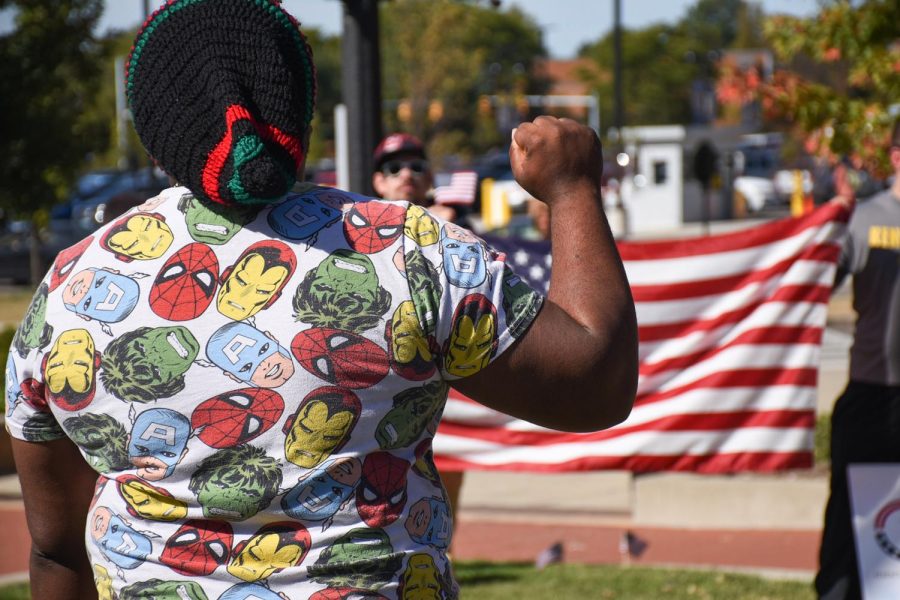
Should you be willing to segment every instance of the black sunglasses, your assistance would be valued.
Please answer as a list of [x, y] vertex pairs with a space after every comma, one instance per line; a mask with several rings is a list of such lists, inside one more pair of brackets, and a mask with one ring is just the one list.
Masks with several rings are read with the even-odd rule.
[[414, 159], [410, 160], [391, 160], [384, 163], [381, 168], [381, 172], [386, 176], [394, 176], [400, 173], [404, 168], [408, 168], [414, 175], [423, 175], [428, 169], [428, 165], [427, 161], [419, 159]]

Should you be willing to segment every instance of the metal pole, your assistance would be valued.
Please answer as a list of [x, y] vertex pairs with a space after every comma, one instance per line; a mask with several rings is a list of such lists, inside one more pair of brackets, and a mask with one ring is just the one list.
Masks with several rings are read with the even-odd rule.
[[334, 114], [335, 140], [335, 156], [336, 184], [339, 189], [345, 190], [350, 189], [349, 172], [348, 164], [349, 160], [348, 151], [347, 110], [344, 104], [335, 105]]
[[372, 153], [381, 137], [381, 83], [379, 41], [378, 0], [343, 0], [342, 78], [343, 99], [347, 109], [349, 185], [351, 191], [371, 195]]
[[148, 17], [149, 17], [150, 13], [149, 2], [151, 0], [142, 0], [143, 10], [143, 17], [145, 22]]
[[129, 116], [125, 97], [124, 72], [124, 65], [125, 59], [123, 56], [115, 57], [114, 66], [115, 90], [116, 120], [117, 144], [119, 154], [117, 165], [119, 169], [126, 169], [129, 165], [127, 132]]
[[621, 146], [622, 130], [624, 126], [624, 118], [622, 94], [623, 81], [622, 80], [622, 39], [621, 16], [621, 0], [614, 0], [614, 112], [614, 124], [618, 134], [619, 142]]

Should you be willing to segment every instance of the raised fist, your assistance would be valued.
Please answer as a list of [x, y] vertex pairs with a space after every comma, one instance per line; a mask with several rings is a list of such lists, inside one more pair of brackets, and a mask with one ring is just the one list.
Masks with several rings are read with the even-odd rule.
[[512, 170], [516, 180], [528, 193], [552, 206], [578, 190], [589, 188], [599, 193], [603, 165], [601, 143], [593, 130], [570, 119], [541, 116], [530, 123], [523, 123], [513, 131], [510, 152]]

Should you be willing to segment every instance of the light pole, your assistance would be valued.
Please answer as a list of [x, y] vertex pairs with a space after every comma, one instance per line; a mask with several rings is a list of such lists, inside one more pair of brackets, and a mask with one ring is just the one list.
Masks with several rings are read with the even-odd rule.
[[621, 147], [621, 133], [624, 126], [624, 119], [622, 91], [623, 86], [622, 51], [621, 5], [621, 0], [614, 0], [614, 35], [613, 39], [614, 53], [614, 125], [618, 134], [618, 139]]

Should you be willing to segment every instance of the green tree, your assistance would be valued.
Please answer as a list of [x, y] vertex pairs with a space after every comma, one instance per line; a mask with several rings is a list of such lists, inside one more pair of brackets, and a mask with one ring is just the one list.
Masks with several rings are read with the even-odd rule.
[[[673, 26], [657, 25], [639, 30], [624, 30], [622, 36], [623, 108], [626, 125], [640, 125], [686, 123], [690, 120], [690, 104], [691, 82], [698, 77], [699, 69], [697, 62], [689, 59], [697, 48]], [[593, 71], [584, 70], [581, 75], [600, 97], [601, 115], [613, 115], [614, 81], [610, 72], [614, 61], [613, 36], [609, 34], [594, 44], [581, 49], [580, 55], [593, 61], [598, 67]]]
[[103, 147], [109, 141], [108, 125], [90, 111], [86, 111], [98, 89], [102, 67], [103, 46], [93, 38], [93, 31], [102, 10], [102, 0], [56, 0], [49, 2], [34, 0], [0, 0], [0, 8], [14, 11], [15, 29], [0, 38], [0, 79], [7, 83], [0, 97], [0, 154], [5, 158], [0, 164], [0, 204], [5, 214], [30, 218], [32, 222], [32, 280], [39, 278], [42, 268], [39, 257], [39, 225], [46, 220], [47, 210], [63, 198], [89, 153]]
[[[717, 62], [723, 50], [735, 48], [759, 48], [765, 44], [760, 33], [763, 16], [761, 9], [742, 0], [700, 0], [686, 11], [685, 15], [674, 25], [655, 25], [635, 30], [624, 29], [622, 35], [623, 94], [626, 125], [687, 124], [691, 119], [691, 86], [697, 80], [714, 82]], [[590, 59], [597, 68], [582, 71], [582, 77], [600, 97], [602, 115], [613, 115], [613, 80], [611, 72], [614, 61], [613, 36], [612, 31], [596, 42], [582, 47], [578, 56]]]
[[[539, 28], [532, 19], [516, 8], [500, 10], [448, 0], [398, 0], [381, 5], [381, 38], [383, 94], [389, 108], [384, 119], [386, 130], [399, 129], [409, 131], [423, 138], [436, 158], [450, 153], [471, 154], [483, 151], [503, 141], [495, 123], [478, 116], [478, 100], [481, 95], [508, 95], [513, 103], [516, 97], [542, 91], [541, 82], [532, 75], [534, 62], [546, 54]], [[402, 101], [403, 121], [397, 114], [396, 105]]]
[[313, 163], [319, 159], [334, 156], [334, 107], [341, 102], [341, 38], [337, 36], [329, 36], [314, 28], [302, 28], [313, 50], [317, 73], [317, 100], [308, 163]]
[[807, 140], [806, 149], [831, 159], [846, 155], [875, 174], [888, 174], [887, 143], [892, 123], [900, 106], [900, 4], [895, 0], [828, 0], [816, 16], [808, 19], [778, 16], [767, 20], [764, 31], [782, 64], [771, 81], [759, 81], [750, 73], [741, 72], [732, 65], [726, 65], [720, 76], [719, 94], [724, 100], [736, 103], [759, 100], [770, 120], [778, 120], [792, 127]]

